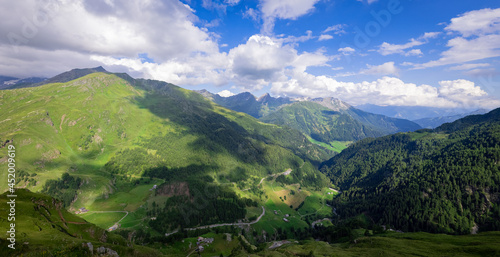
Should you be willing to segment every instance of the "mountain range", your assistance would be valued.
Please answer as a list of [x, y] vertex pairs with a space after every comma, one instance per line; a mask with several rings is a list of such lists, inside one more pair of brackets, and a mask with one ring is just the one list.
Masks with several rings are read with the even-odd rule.
[[422, 128], [417, 124], [407, 120], [387, 117], [387, 116], [369, 113], [355, 108], [344, 102], [335, 98], [318, 98], [306, 100], [300, 100], [288, 98], [273, 98], [268, 93], [258, 98], [247, 92], [228, 97], [223, 97], [204, 90], [198, 92], [207, 98], [224, 107], [237, 111], [246, 113], [260, 119], [261, 121], [282, 126], [287, 126], [303, 133], [314, 142], [340, 152], [347, 143], [369, 137], [376, 137], [399, 132], [413, 131]]
[[[495, 256], [500, 254], [498, 239], [500, 227], [500, 150], [500, 108], [484, 114], [470, 115], [432, 129], [423, 129], [415, 122], [366, 112], [334, 98], [297, 99], [271, 97], [268, 93], [258, 98], [248, 92], [225, 98], [205, 91], [193, 92], [166, 82], [133, 78], [124, 73], [112, 73], [98, 67], [87, 69], [75, 69], [27, 87], [0, 91], [0, 166], [9, 164], [8, 145], [15, 146], [17, 206], [17, 251], [6, 251], [9, 240], [0, 234], [0, 255], [5, 256], [35, 256], [42, 254], [57, 256], [117, 255], [122, 256], [184, 256], [199, 253], [203, 256], [285, 256], [462, 255]], [[0, 208], [0, 223], [7, 226], [8, 208]], [[7, 206], [8, 198], [5, 192], [0, 197], [0, 204]], [[1, 182], [0, 191], [7, 191], [8, 185]], [[7, 169], [0, 169], [0, 176], [7, 177]]]

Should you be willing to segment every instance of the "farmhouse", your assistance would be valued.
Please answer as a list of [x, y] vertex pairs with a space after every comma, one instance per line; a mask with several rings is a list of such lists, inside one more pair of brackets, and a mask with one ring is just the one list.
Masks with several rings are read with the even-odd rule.
[[88, 210], [84, 207], [80, 208], [74, 213], [77, 214], [82, 214], [88, 212]]

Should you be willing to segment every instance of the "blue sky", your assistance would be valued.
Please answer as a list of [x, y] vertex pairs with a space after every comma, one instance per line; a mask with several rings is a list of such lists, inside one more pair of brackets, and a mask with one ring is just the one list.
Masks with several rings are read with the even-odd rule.
[[492, 0], [471, 1], [417, 0], [268, 0], [249, 1], [231, 0], [145, 0], [11, 1], [3, 0], [0, 14], [7, 22], [0, 23], [0, 74], [22, 77], [31, 76], [51, 76], [73, 68], [91, 67], [101, 65], [111, 72], [127, 72], [133, 76], [162, 80], [191, 89], [206, 89], [226, 95], [247, 91], [259, 95], [269, 92], [275, 96], [314, 97], [334, 96], [354, 105], [367, 104], [406, 106], [422, 106], [473, 109], [478, 107], [493, 108], [500, 107], [500, 2]]

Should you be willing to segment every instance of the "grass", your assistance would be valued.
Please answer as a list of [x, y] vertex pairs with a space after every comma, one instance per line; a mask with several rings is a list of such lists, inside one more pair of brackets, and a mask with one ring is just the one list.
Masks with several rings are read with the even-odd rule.
[[500, 256], [500, 232], [487, 232], [475, 235], [455, 236], [438, 234], [420, 233], [389, 233], [384, 235], [368, 237], [364, 237], [357, 239], [356, 243], [336, 244], [328, 244], [324, 242], [309, 241], [305, 241], [300, 244], [288, 244], [274, 250], [267, 250], [257, 255], [260, 256], [278, 256], [307, 255], [311, 253], [315, 256], [418, 256]]
[[[170, 85], [165, 87], [167, 94], [148, 94], [147, 90], [133, 86], [126, 81], [112, 74], [94, 73], [66, 83], [47, 84], [39, 87], [0, 91], [0, 143], [12, 138], [16, 147], [16, 168], [27, 172], [38, 184], [29, 186], [24, 181], [18, 184], [36, 192], [40, 191], [47, 180], [60, 178], [64, 172], [82, 179], [83, 183], [77, 193], [77, 198], [68, 209], [72, 211], [84, 207], [92, 211], [130, 211], [129, 216], [121, 223], [126, 228], [144, 227], [145, 211], [140, 207], [146, 203], [149, 207], [152, 202], [162, 203], [166, 198], [152, 196], [150, 189], [153, 184], [161, 184], [163, 180], [153, 180], [149, 184], [141, 183], [136, 185], [134, 180], [142, 178], [142, 170], [160, 165], [176, 168], [202, 164], [214, 167], [209, 174], [217, 180], [220, 175], [226, 176], [231, 182], [238, 181], [235, 169], [245, 170], [246, 183], [251, 186], [252, 179], [260, 178], [272, 172], [282, 172], [288, 168], [297, 169], [303, 164], [306, 153], [322, 160], [319, 156], [326, 156], [326, 151], [308, 143], [297, 152], [303, 151], [301, 158], [292, 152], [292, 143], [304, 145], [301, 138], [274, 125], [265, 124], [247, 115], [227, 110], [202, 98], [199, 94]], [[248, 159], [224, 148], [223, 142], [217, 138], [213, 139], [203, 133], [208, 129], [198, 130], [198, 126], [223, 126], [223, 139], [227, 133], [246, 134], [238, 144], [246, 141], [255, 150]], [[135, 170], [136, 160], [126, 159], [121, 152], [125, 149], [143, 149], [152, 160]], [[105, 229], [114, 223], [117, 214], [89, 214], [88, 219]], [[110, 174], [104, 165], [114, 159], [121, 164], [119, 174]], [[7, 148], [0, 148], [0, 166], [4, 165]], [[221, 121], [214, 124], [200, 119], [200, 117], [214, 117]], [[240, 190], [241, 194], [253, 199], [259, 199], [252, 191], [244, 192]], [[304, 165], [304, 171], [310, 173], [319, 172], [310, 165]], [[296, 205], [301, 201], [296, 198], [288, 198], [286, 204]], [[196, 125], [185, 121], [186, 116], [195, 117]], [[6, 191], [7, 185], [0, 182], [0, 192]], [[6, 177], [6, 169], [0, 169], [0, 176]], [[257, 207], [252, 215], [260, 214]], [[246, 145], [241, 145], [240, 149], [246, 149]], [[266, 144], [259, 138], [266, 138]]]
[[335, 152], [339, 153], [346, 148], [353, 142], [351, 141], [333, 141], [329, 143], [318, 141], [306, 135], [309, 141], [320, 146], [325, 148], [329, 150], [335, 151]]
[[79, 215], [87, 221], [94, 224], [102, 228], [107, 229], [112, 226], [126, 215], [126, 213], [120, 212], [100, 213], [90, 212], [90, 213]]

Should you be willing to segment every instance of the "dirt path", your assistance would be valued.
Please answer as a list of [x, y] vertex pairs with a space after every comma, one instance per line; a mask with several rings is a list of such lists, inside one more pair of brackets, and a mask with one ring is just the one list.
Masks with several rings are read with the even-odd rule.
[[285, 175], [285, 176], [290, 174], [292, 171], [292, 169], [287, 169], [287, 170], [281, 173], [272, 174], [265, 177], [261, 179], [258, 185], [257, 186], [257, 187], [261, 185], [264, 180], [265, 179], [269, 177], [276, 177], [280, 175]]
[[260, 221], [260, 220], [265, 214], [265, 210], [264, 206], [261, 206], [263, 211], [261, 215], [254, 221], [246, 223], [231, 223], [217, 224], [201, 226], [193, 228], [186, 228], [184, 229], [190, 231], [194, 230], [210, 228], [218, 227], [223, 226], [238, 226], [251, 225], [256, 223]]

